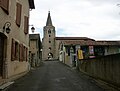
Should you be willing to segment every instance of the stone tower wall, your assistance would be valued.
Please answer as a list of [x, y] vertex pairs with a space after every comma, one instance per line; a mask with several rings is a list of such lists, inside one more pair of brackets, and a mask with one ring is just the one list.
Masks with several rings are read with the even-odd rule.
[[[44, 30], [43, 44], [42, 42], [43, 46], [43, 60], [47, 60], [48, 58], [48, 54], [51, 53], [53, 54], [53, 58], [55, 58], [55, 27], [53, 26], [45, 26], [43, 32]], [[48, 32], [51, 31], [50, 33]], [[51, 48], [51, 49], [50, 50], [50, 48]]]

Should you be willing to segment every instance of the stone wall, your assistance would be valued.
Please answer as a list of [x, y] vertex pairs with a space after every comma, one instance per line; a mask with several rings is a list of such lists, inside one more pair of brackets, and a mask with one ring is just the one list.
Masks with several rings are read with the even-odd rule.
[[78, 67], [80, 71], [84, 72], [93, 77], [98, 78], [112, 84], [117, 86], [120, 87], [120, 54], [116, 54], [112, 55], [109, 55], [95, 58], [87, 59], [79, 60], [77, 64], [77, 68]]

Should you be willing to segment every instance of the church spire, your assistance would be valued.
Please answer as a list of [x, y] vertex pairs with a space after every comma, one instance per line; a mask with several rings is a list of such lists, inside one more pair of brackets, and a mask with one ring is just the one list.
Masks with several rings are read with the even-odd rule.
[[46, 25], [47, 26], [52, 26], [52, 22], [50, 14], [50, 10], [48, 13], [48, 15]]

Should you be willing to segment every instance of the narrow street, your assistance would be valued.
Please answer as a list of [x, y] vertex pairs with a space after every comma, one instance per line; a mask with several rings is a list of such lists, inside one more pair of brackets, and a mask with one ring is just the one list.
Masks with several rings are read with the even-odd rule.
[[72, 69], [67, 66], [63, 64], [58, 61], [47, 61], [45, 62], [41, 65], [41, 67], [34, 69], [26, 75], [23, 77], [15, 81], [15, 83], [9, 87], [9, 88], [5, 90], [8, 91], [105, 91], [99, 87], [95, 84], [95, 82], [90, 79], [88, 78], [90, 77], [85, 76], [81, 73], [79, 73], [73, 69]]

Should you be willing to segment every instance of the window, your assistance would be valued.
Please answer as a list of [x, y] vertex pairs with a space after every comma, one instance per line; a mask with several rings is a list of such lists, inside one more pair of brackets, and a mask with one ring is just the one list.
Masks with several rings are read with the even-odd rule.
[[23, 60], [26, 60], [26, 48], [27, 47], [23, 46]]
[[15, 59], [15, 41], [16, 40], [12, 39], [11, 48], [11, 60], [14, 61]]
[[49, 47], [49, 50], [51, 50], [51, 47]]
[[19, 46], [18, 42], [13, 39], [12, 40], [11, 53], [11, 59], [12, 61], [20, 59], [19, 58]]
[[28, 28], [29, 18], [26, 16], [24, 16], [24, 33], [27, 34], [28, 34]]
[[23, 61], [27, 61], [28, 48], [24, 46], [22, 45], [24, 44], [19, 44], [18, 42], [13, 39], [12, 40], [11, 53], [11, 59], [12, 61], [16, 60]]
[[9, 0], [0, 0], [0, 7], [4, 10], [7, 15], [9, 14]]
[[15, 59], [18, 60], [19, 56], [19, 46], [18, 42], [15, 41]]
[[28, 55], [27, 57], [28, 53], [28, 48], [26, 48], [26, 61], [28, 61], [28, 57], [27, 59]]
[[51, 43], [51, 41], [48, 42]]
[[19, 28], [21, 23], [21, 18], [22, 6], [21, 4], [17, 3], [16, 6], [16, 23]]
[[51, 35], [48, 36], [51, 37]]
[[27, 53], [28, 49], [24, 46], [23, 51], [24, 56], [23, 54], [23, 60], [26, 61], [27, 61]]
[[28, 49], [24, 46], [22, 45], [24, 44], [20, 44], [19, 49], [19, 61], [27, 61], [27, 55]]
[[51, 32], [50, 28], [48, 31], [48, 34], [52, 33]]
[[24, 56], [22, 55], [24, 55], [23, 52], [23, 45], [21, 44], [19, 44], [19, 61], [23, 61]]

